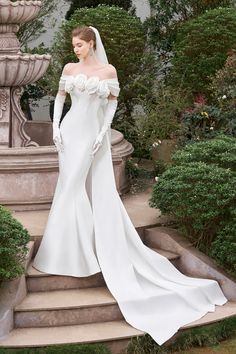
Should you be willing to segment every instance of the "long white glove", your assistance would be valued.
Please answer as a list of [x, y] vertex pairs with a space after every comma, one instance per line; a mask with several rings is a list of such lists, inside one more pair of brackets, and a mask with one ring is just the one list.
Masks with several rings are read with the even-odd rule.
[[53, 124], [53, 140], [56, 146], [58, 152], [60, 150], [63, 151], [63, 147], [61, 135], [59, 125], [60, 120], [62, 113], [65, 100], [66, 96], [58, 93], [56, 96], [54, 104]]
[[92, 153], [92, 158], [102, 144], [103, 140], [104, 137], [106, 133], [111, 126], [117, 107], [118, 103], [117, 99], [109, 99], [107, 105], [104, 118], [104, 123], [97, 137], [93, 146]]

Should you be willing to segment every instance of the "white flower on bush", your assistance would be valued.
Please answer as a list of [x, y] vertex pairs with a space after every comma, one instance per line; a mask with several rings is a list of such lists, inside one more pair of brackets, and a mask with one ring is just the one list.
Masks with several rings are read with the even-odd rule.
[[214, 130], [214, 127], [212, 126], [211, 125], [210, 130]]
[[151, 145], [154, 147], [159, 146], [160, 143], [161, 145], [161, 140], [157, 140], [157, 142], [155, 142]]
[[158, 182], [159, 178], [158, 176], [155, 176], [155, 181]]
[[228, 96], [224, 95], [223, 94], [222, 99], [226, 99], [227, 97]]

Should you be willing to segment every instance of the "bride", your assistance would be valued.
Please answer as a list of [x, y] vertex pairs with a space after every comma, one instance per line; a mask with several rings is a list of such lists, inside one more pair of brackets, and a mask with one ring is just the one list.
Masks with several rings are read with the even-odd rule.
[[[228, 302], [216, 280], [189, 277], [178, 271], [168, 259], [144, 245], [129, 217], [116, 189], [112, 162], [110, 128], [116, 110], [120, 88], [115, 67], [109, 63], [98, 30], [91, 26], [79, 26], [72, 31], [72, 43], [79, 62], [66, 64], [59, 81], [59, 89], [55, 100], [53, 126], [53, 139], [58, 152], [59, 166], [59, 175], [47, 223], [41, 243], [32, 265], [40, 271], [52, 274], [80, 277], [86, 277], [98, 272], [102, 273], [108, 288], [116, 300], [125, 319], [130, 325], [151, 335], [160, 346], [176, 333], [181, 326], [201, 318], [208, 312], [215, 312], [215, 305], [222, 305]], [[63, 105], [68, 92], [71, 98], [71, 107], [60, 124]]]

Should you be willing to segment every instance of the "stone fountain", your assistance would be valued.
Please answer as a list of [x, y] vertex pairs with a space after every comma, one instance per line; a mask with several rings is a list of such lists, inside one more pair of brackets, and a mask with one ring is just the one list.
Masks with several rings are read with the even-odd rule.
[[[27, 128], [27, 120], [20, 106], [20, 99], [24, 91], [24, 86], [35, 82], [43, 76], [47, 69], [50, 62], [51, 56], [46, 54], [42, 55], [22, 53], [20, 49], [20, 44], [16, 34], [21, 25], [36, 18], [40, 10], [41, 1], [24, 0], [12, 2], [8, 0], [0, 0], [0, 204], [14, 210], [26, 210], [49, 209], [51, 204], [58, 175], [58, 154], [52, 140], [52, 125], [47, 121], [47, 127], [51, 132], [42, 135], [51, 139], [38, 136], [46, 130], [36, 124], [36, 130]], [[126, 141], [121, 133], [112, 130], [112, 154], [117, 190], [121, 194], [129, 189], [129, 184], [125, 174], [125, 160], [133, 151], [132, 145]], [[33, 131], [32, 135], [27, 132]], [[33, 134], [34, 140], [30, 139]]]

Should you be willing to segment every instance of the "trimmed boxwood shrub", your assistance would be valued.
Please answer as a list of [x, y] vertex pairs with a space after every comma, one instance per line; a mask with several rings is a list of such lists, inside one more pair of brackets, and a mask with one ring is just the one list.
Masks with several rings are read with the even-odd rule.
[[223, 227], [220, 229], [211, 245], [210, 254], [215, 260], [216, 258], [217, 263], [229, 271], [232, 275], [236, 276], [236, 211], [235, 216], [228, 222], [223, 223]]
[[230, 218], [230, 208], [234, 206], [236, 202], [236, 176], [228, 169], [221, 168], [216, 165], [208, 165], [203, 162], [193, 162], [177, 166], [172, 166], [168, 169], [159, 177], [158, 182], [154, 185], [152, 196], [150, 200], [150, 206], [160, 209], [163, 213], [171, 215], [175, 217], [179, 223], [181, 230], [192, 241], [195, 246], [204, 251], [208, 251], [212, 241], [219, 227], [219, 223], [226, 218]]
[[236, 173], [236, 138], [220, 135], [213, 139], [191, 144], [186, 145], [184, 149], [179, 150], [172, 156], [172, 160], [175, 165], [181, 165], [190, 163], [195, 162], [204, 162], [207, 164], [215, 164], [222, 168], [229, 169]]
[[28, 231], [22, 226], [20, 222], [15, 219], [7, 209], [0, 205], [0, 281], [13, 279], [24, 273], [23, 263], [25, 259], [27, 252], [27, 243], [29, 242], [30, 238]]
[[173, 66], [171, 72], [172, 82], [176, 85], [180, 82], [193, 93], [204, 93], [209, 95], [209, 91], [208, 86], [210, 81], [209, 77], [216, 73], [216, 71], [223, 67], [225, 61], [228, 53], [232, 48], [236, 48], [236, 10], [233, 6], [229, 8], [221, 8], [210, 10], [198, 17], [188, 21], [178, 28], [174, 48], [175, 56], [172, 61]]
[[158, 182], [154, 185], [152, 195], [149, 201], [151, 207], [159, 208], [164, 213], [174, 216], [179, 223], [180, 228], [183, 232], [199, 249], [208, 253], [212, 243], [221, 229], [223, 224], [233, 219], [233, 212], [236, 208], [236, 185], [235, 160], [236, 138], [223, 137], [189, 145], [172, 155], [173, 164], [159, 177]]

